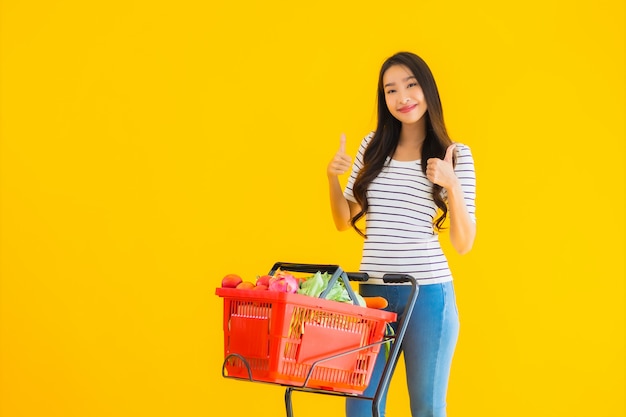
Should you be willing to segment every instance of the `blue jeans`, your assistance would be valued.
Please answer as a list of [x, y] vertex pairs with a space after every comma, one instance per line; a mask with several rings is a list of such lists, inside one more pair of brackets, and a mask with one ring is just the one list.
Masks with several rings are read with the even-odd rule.
[[[446, 396], [452, 359], [459, 332], [459, 323], [454, 288], [452, 282], [419, 286], [418, 296], [402, 345], [402, 353], [404, 357], [412, 417], [446, 417]], [[406, 285], [367, 285], [360, 285], [360, 294], [364, 296], [381, 296], [387, 299], [389, 303], [387, 310], [402, 314], [408, 300], [411, 287]], [[346, 401], [346, 417], [367, 417], [372, 415], [372, 400], [349, 398]], [[363, 396], [373, 397], [378, 387], [386, 360], [385, 349], [381, 347], [372, 375], [370, 383]], [[385, 416], [387, 392], [384, 392], [381, 402], [381, 417]]]

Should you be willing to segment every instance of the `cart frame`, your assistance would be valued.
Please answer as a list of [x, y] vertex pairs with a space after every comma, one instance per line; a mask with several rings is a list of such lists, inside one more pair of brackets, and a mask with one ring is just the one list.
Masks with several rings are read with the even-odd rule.
[[[297, 386], [256, 380], [252, 377], [252, 371], [248, 362], [243, 356], [236, 353], [231, 353], [225, 357], [222, 367], [222, 377], [227, 378], [253, 382], [259, 382], [287, 387], [284, 396], [286, 417], [294, 417], [292, 395], [294, 391], [352, 398], [372, 401], [372, 417], [380, 417], [381, 412], [380, 407], [383, 393], [387, 390], [399, 359], [402, 347], [402, 343], [419, 293], [419, 287], [415, 278], [407, 274], [385, 274], [380, 280], [386, 283], [410, 283], [412, 287], [408, 302], [403, 312], [399, 316], [397, 329], [394, 335], [387, 335], [380, 341], [363, 346], [320, 359], [311, 364], [311, 367], [302, 385]], [[308, 382], [318, 364], [365, 349], [391, 342], [391, 347], [380, 381], [373, 397], [360, 394], [354, 394], [315, 388], [307, 387]], [[319, 298], [324, 298], [327, 292], [338, 279], [344, 280], [346, 290], [356, 305], [356, 296], [347, 281], [365, 282], [371, 279], [367, 273], [359, 272], [344, 272], [338, 265], [326, 264], [312, 264], [276, 262], [268, 274], [273, 275], [278, 270], [307, 273], [326, 272], [332, 272], [333, 276], [329, 282], [328, 289], [321, 294]], [[236, 356], [245, 366], [248, 374], [248, 378], [235, 377], [226, 375], [226, 365], [229, 359]]]

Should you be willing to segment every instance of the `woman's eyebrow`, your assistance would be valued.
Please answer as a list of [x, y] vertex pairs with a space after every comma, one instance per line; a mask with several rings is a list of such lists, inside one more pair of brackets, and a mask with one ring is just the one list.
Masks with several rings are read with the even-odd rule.
[[[408, 81], [412, 79], [415, 79], [416, 81], [416, 77], [414, 76], [409, 76], [402, 80], [404, 82]], [[396, 84], [393, 82], [391, 82], [384, 85], [385, 88], [389, 86], [393, 86]]]

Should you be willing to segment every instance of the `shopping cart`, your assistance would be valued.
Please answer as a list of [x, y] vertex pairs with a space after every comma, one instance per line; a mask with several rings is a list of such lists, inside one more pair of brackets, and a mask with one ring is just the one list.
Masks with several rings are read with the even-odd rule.
[[[319, 298], [283, 292], [220, 288], [215, 293], [223, 299], [224, 361], [222, 367], [222, 377], [286, 386], [285, 403], [287, 417], [293, 417], [292, 392], [297, 391], [372, 400], [373, 417], [379, 417], [382, 393], [387, 389], [399, 358], [401, 345], [418, 293], [418, 284], [412, 276], [403, 274], [387, 274], [381, 280], [388, 283], [410, 282], [412, 286], [410, 297], [394, 334], [388, 334], [389, 324], [397, 320], [396, 313], [357, 306], [357, 297], [348, 282], [365, 282], [371, 278], [365, 273], [351, 273], [343, 271], [338, 265], [320, 264], [305, 264], [276, 262], [269, 272], [269, 276], [281, 271], [306, 273], [327, 272], [332, 275], [325, 290]], [[383, 374], [373, 397], [362, 395], [369, 383], [376, 358], [382, 346], [387, 342], [390, 346]], [[325, 299], [326, 295], [338, 281], [342, 282], [354, 304], [342, 303]]]

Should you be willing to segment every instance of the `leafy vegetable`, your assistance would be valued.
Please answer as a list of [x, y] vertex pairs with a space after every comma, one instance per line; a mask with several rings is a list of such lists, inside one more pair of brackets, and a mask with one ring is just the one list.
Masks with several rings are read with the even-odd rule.
[[[327, 288], [332, 275], [327, 272], [322, 273], [319, 271], [312, 276], [304, 280], [300, 285], [300, 287], [297, 292], [301, 294], [315, 297], [319, 297]], [[343, 282], [338, 280], [328, 292], [325, 297], [326, 299], [340, 302], [353, 303]], [[366, 306], [365, 300], [358, 294], [355, 293], [357, 304], [364, 307]]]
[[327, 286], [327, 281], [324, 281], [321, 272], [318, 271], [315, 275], [306, 279], [301, 283], [300, 287], [296, 293], [314, 297], [319, 297], [319, 296]]

